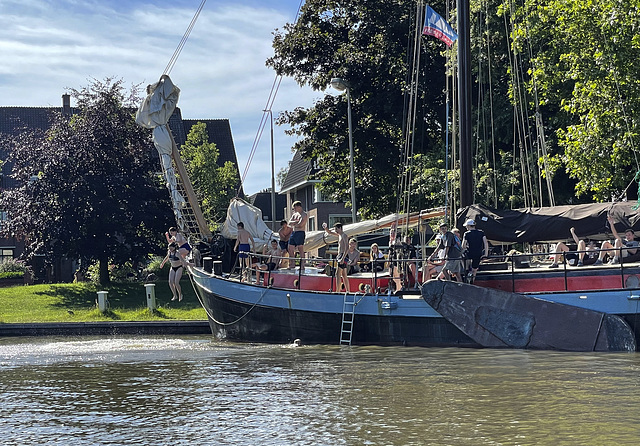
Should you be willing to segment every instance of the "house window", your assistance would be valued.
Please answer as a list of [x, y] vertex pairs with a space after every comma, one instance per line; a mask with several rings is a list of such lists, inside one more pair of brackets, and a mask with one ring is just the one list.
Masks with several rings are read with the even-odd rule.
[[317, 229], [316, 219], [314, 216], [310, 216], [308, 219], [308, 224], [307, 224], [309, 232], [310, 231], [316, 231]]
[[331, 201], [327, 199], [322, 193], [318, 185], [314, 186], [314, 202], [328, 202]]
[[0, 247], [0, 263], [2, 263], [6, 261], [11, 260], [14, 258], [14, 248], [12, 247]]
[[352, 223], [352, 218], [351, 214], [331, 214], [329, 217], [329, 226], [332, 227], [337, 223], [341, 223], [344, 225]]

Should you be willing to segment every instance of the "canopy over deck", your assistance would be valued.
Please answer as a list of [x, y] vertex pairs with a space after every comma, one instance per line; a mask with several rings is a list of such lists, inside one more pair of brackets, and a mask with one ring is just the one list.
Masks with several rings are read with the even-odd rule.
[[467, 220], [474, 219], [478, 229], [482, 229], [489, 240], [500, 243], [547, 242], [571, 239], [570, 228], [574, 227], [577, 234], [580, 238], [604, 239], [609, 238], [611, 231], [606, 215], [611, 215], [616, 222], [615, 226], [618, 233], [622, 234], [627, 228], [631, 228], [635, 231], [640, 231], [640, 212], [634, 209], [636, 202], [619, 202], [617, 203], [603, 203], [557, 206], [553, 207], [525, 208], [510, 210], [496, 210], [482, 205], [476, 204], [461, 209], [457, 215], [457, 224], [461, 229]]

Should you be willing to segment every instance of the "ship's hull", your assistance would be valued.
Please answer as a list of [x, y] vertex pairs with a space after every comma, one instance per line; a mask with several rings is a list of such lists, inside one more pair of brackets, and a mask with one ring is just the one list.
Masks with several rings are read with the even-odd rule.
[[[210, 274], [198, 269], [192, 269], [192, 276], [199, 296], [208, 315], [212, 332], [216, 337], [239, 341], [271, 343], [290, 343], [296, 340], [304, 344], [339, 344], [342, 338], [344, 294], [321, 292], [277, 289], [241, 283]], [[476, 347], [475, 343], [426, 304], [419, 294], [415, 292], [404, 296], [388, 295], [378, 295], [357, 293], [353, 319], [351, 343], [358, 345], [456, 346]]]
[[[400, 295], [386, 294], [367, 294], [360, 292], [356, 293], [352, 326], [344, 323], [345, 294], [336, 293], [268, 287], [243, 283], [206, 272], [198, 268], [192, 268], [191, 276], [203, 306], [207, 312], [212, 332], [216, 337], [240, 341], [270, 343], [290, 343], [296, 340], [304, 344], [338, 344], [344, 339], [343, 332], [345, 328], [351, 331], [349, 338], [352, 344], [359, 345], [457, 346], [474, 347], [479, 345], [428, 305], [418, 292], [408, 292]], [[533, 294], [537, 297], [550, 301], [620, 316], [626, 320], [638, 337], [640, 313], [640, 290], [636, 289], [542, 292]], [[347, 300], [353, 299], [353, 293], [347, 296]]]

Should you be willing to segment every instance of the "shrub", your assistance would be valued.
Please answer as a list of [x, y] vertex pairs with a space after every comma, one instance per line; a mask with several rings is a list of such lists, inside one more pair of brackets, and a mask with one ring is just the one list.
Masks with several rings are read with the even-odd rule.
[[10, 279], [21, 278], [25, 277], [23, 272], [14, 271], [10, 271], [8, 272], [0, 272], [0, 279]]
[[27, 271], [27, 267], [23, 261], [14, 259], [8, 259], [1, 263], [0, 264], [0, 273], [7, 272], [18, 272], [23, 274]]
[[[109, 264], [108, 268], [110, 280], [116, 282], [124, 282], [138, 279], [138, 275], [130, 262], [127, 262], [123, 265]], [[99, 262], [94, 262], [87, 269], [86, 277], [91, 281], [97, 283], [99, 282]]]
[[[161, 267], [160, 269], [160, 264], [162, 263], [163, 257], [157, 256], [153, 256], [149, 263], [146, 267], [142, 272], [142, 276], [143, 280], [151, 274], [153, 274], [157, 277], [163, 276]], [[165, 264], [165, 270], [168, 268]]]

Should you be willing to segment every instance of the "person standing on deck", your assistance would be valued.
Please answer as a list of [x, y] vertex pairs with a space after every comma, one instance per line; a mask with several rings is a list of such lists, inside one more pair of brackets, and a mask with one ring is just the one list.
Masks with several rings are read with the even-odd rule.
[[347, 277], [348, 267], [347, 263], [348, 259], [347, 255], [349, 248], [349, 238], [343, 231], [342, 223], [335, 223], [333, 230], [329, 229], [326, 223], [322, 223], [323, 230], [328, 234], [338, 236], [338, 253], [336, 259], [336, 289], [339, 293], [342, 288], [342, 284], [344, 284], [346, 293], [350, 293], [350, 285]]
[[241, 265], [244, 269], [245, 279], [249, 282], [251, 275], [250, 264], [250, 260], [249, 256], [251, 252], [255, 252], [255, 244], [252, 236], [244, 227], [244, 222], [238, 222], [237, 227], [237, 237], [234, 250], [238, 252], [238, 257], [240, 260]]
[[[280, 224], [280, 228], [278, 232], [279, 236], [279, 247], [281, 251], [283, 256], [289, 252], [289, 241], [292, 232], [292, 228], [288, 224], [286, 220], [281, 220]], [[284, 267], [283, 263], [279, 266]]]
[[300, 267], [301, 271], [304, 271], [304, 252], [305, 232], [308, 216], [302, 207], [302, 203], [296, 200], [293, 204], [293, 209], [294, 211], [289, 221], [289, 226], [293, 229], [289, 241], [289, 251], [290, 261], [289, 268], [290, 270], [295, 269], [295, 251], [298, 251], [300, 258]]
[[[435, 253], [441, 248], [443, 249], [445, 262], [440, 275], [436, 278], [441, 279], [450, 280], [452, 274], [456, 279], [457, 281], [462, 282], [461, 275], [462, 266], [461, 257], [461, 247], [456, 237], [452, 232], [448, 231], [448, 226], [445, 222], [439, 226], [439, 230], [442, 236], [438, 246], [434, 252]], [[428, 259], [432, 260], [434, 253]]]
[[471, 260], [471, 265], [472, 275], [470, 279], [470, 283], [475, 282], [476, 275], [481, 259], [488, 256], [489, 251], [487, 238], [482, 230], [476, 229], [476, 225], [474, 220], [471, 219], [466, 222], [465, 226], [467, 230], [464, 234], [461, 245], [463, 251], [467, 249], [467, 260]]

